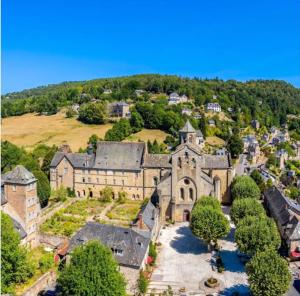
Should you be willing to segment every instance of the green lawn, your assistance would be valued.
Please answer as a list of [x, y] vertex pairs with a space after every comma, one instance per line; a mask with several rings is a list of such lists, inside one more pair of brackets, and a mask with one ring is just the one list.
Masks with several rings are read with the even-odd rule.
[[119, 220], [130, 223], [131, 221], [135, 219], [139, 211], [142, 204], [142, 202], [140, 201], [127, 200], [124, 204], [115, 204], [115, 205], [112, 209], [112, 210], [107, 213], [107, 217], [110, 219]]

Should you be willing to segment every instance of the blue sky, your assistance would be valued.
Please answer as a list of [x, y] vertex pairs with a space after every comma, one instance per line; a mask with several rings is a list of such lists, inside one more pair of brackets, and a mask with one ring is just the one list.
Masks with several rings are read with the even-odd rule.
[[144, 73], [176, 74], [184, 76], [214, 77], [243, 80], [258, 78], [283, 79], [300, 87], [300, 0], [253, 0], [249, 1], [235, 0], [116, 0], [103, 1], [51, 0], [2, 0], [2, 92], [4, 93], [51, 83]]

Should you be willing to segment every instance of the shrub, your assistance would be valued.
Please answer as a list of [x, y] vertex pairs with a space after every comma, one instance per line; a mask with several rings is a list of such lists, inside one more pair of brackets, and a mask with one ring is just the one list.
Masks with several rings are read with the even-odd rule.
[[76, 195], [74, 189], [72, 189], [69, 187], [67, 187], [67, 196], [70, 197], [76, 197]]
[[52, 194], [51, 199], [52, 200], [56, 202], [62, 202], [66, 201], [68, 195], [67, 193], [67, 189], [64, 187], [62, 186], [56, 190], [54, 190]]
[[232, 185], [232, 195], [234, 199], [237, 198], [254, 198], [259, 199], [261, 194], [259, 188], [255, 182], [251, 177], [247, 176], [240, 176], [236, 178], [235, 179]]
[[101, 200], [105, 202], [111, 202], [113, 198], [114, 194], [112, 187], [107, 186], [100, 192], [101, 196]]
[[120, 204], [124, 204], [126, 202], [127, 198], [127, 193], [123, 191], [119, 191], [121, 192], [118, 192], [118, 198], [117, 202]]
[[237, 223], [242, 219], [247, 216], [264, 216], [265, 212], [263, 207], [256, 199], [250, 198], [245, 198], [243, 199], [236, 199], [233, 203], [230, 213], [232, 219], [235, 224], [239, 224]]
[[152, 257], [153, 261], [152, 261], [151, 265], [154, 265], [156, 261], [157, 255], [156, 246], [151, 240], [149, 247], [149, 256]]
[[145, 294], [147, 291], [148, 286], [149, 282], [149, 281], [145, 275], [143, 271], [141, 271], [140, 274], [138, 281], [138, 287], [139, 291], [141, 294]]
[[40, 258], [39, 263], [39, 268], [43, 273], [50, 269], [54, 264], [54, 260], [53, 255], [52, 253], [48, 253], [46, 254], [45, 254]]

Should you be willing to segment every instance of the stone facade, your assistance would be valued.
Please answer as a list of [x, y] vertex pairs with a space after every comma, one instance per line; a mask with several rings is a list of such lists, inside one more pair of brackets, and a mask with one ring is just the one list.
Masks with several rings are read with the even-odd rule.
[[2, 211], [10, 216], [13, 220], [15, 225], [21, 236], [21, 243], [33, 247], [37, 246], [39, 244], [38, 233], [38, 226], [41, 208], [37, 194], [37, 186], [35, 177], [22, 166], [17, 166], [15, 169], [7, 173], [2, 176], [2, 193], [3, 195], [1, 203], [1, 207]]
[[231, 203], [229, 187], [234, 176], [234, 172], [229, 155], [215, 155], [203, 154], [201, 149], [203, 142], [199, 139], [199, 134], [188, 121], [180, 133], [181, 143], [172, 154], [149, 154], [145, 143], [98, 142], [96, 153], [69, 153], [57, 152], [50, 165], [50, 179], [51, 187], [55, 189], [62, 185], [73, 189], [78, 197], [88, 196], [93, 197], [100, 197], [102, 190], [108, 186], [112, 187], [116, 198], [119, 191], [125, 191], [131, 199], [143, 199], [147, 197], [155, 198], [160, 207], [160, 216], [162, 220], [169, 218], [176, 221], [189, 220], [190, 212], [195, 201], [202, 195], [213, 195], [223, 203]]

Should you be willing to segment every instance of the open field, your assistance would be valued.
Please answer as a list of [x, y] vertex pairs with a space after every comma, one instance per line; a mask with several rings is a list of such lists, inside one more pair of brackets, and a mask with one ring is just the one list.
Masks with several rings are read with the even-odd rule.
[[2, 139], [7, 140], [19, 146], [22, 146], [29, 150], [33, 149], [35, 145], [43, 143], [49, 145], [60, 145], [67, 142], [70, 145], [73, 152], [77, 152], [80, 147], [85, 148], [89, 137], [93, 134], [97, 134], [98, 136], [103, 138], [107, 130], [111, 128], [112, 124], [98, 125], [87, 125], [80, 122], [73, 118], [65, 118], [64, 112], [60, 112], [54, 115], [48, 116], [33, 114], [28, 114], [6, 118], [2, 119]]
[[162, 143], [165, 139], [168, 134], [163, 131], [156, 129], [151, 130], [149, 129], [144, 129], [141, 131], [136, 133], [129, 136], [125, 141], [142, 141], [146, 142], [149, 140], [152, 142], [156, 139], [158, 143]]
[[[68, 143], [70, 146], [73, 152], [77, 152], [81, 146], [84, 149], [89, 138], [92, 134], [97, 134], [100, 138], [104, 138], [106, 131], [112, 127], [112, 124], [96, 125], [90, 125], [84, 124], [74, 118], [65, 118], [64, 112], [60, 112], [54, 115], [48, 116], [33, 114], [28, 114], [6, 118], [2, 119], [2, 139], [7, 140], [19, 146], [23, 146], [27, 150], [32, 150], [36, 145], [41, 144], [53, 145], [54, 144], [58, 146], [64, 143]], [[139, 140], [147, 142], [148, 139], [152, 141], [156, 139], [160, 143], [164, 141], [167, 135], [168, 134], [160, 130], [149, 130], [145, 129], [128, 137], [127, 141], [139, 141]]]
[[205, 139], [207, 140], [205, 140], [208, 145], [215, 146], [223, 146], [225, 145], [225, 141], [222, 139], [218, 137], [214, 136], [210, 136]]

